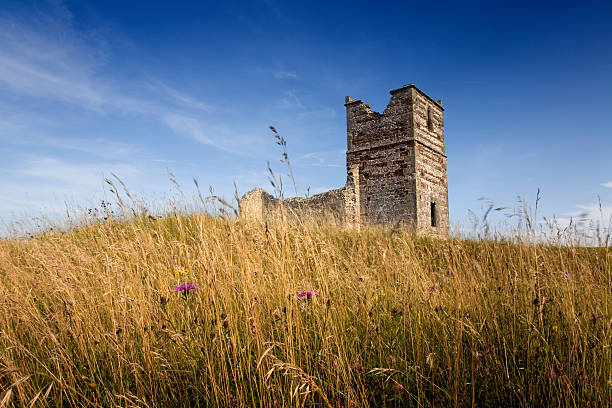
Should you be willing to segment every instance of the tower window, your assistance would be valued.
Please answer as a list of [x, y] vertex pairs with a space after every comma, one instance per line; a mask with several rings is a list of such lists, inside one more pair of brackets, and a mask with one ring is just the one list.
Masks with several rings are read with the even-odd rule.
[[430, 202], [431, 223], [432, 228], [433, 227], [436, 227], [437, 225], [436, 202]]
[[431, 110], [429, 106], [427, 109], [427, 128], [429, 131], [433, 131], [433, 124]]

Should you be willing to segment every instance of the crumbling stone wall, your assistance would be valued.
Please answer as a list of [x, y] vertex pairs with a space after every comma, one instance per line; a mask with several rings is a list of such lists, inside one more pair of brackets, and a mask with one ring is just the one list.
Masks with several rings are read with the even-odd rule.
[[239, 204], [240, 216], [243, 218], [262, 221], [266, 221], [271, 217], [276, 217], [279, 213], [279, 201], [275, 199], [272, 195], [260, 188], [253, 189], [247, 193], [240, 199]]
[[[443, 109], [441, 101], [436, 101], [411, 84], [390, 92], [392, 96], [388, 106], [382, 114], [373, 111], [364, 102], [347, 96], [345, 102], [347, 117], [347, 182], [344, 188], [317, 195], [307, 199], [294, 198], [283, 201], [283, 206], [291, 213], [318, 216], [331, 216], [336, 220], [358, 228], [363, 225], [402, 225], [413, 229], [418, 232], [445, 238], [449, 235], [448, 193], [444, 139]], [[259, 188], [246, 194], [240, 202], [241, 216], [263, 220], [280, 215], [280, 202]]]
[[281, 217], [292, 217], [311, 218], [341, 224], [345, 223], [345, 215], [344, 188], [332, 190], [306, 198], [298, 197], [282, 200], [282, 207], [279, 200], [260, 188], [257, 188], [244, 195], [239, 203], [241, 217], [251, 219], [262, 221], [267, 221]]
[[284, 200], [284, 204], [294, 213], [303, 216], [317, 218], [323, 218], [334, 222], [341, 223], [345, 223], [345, 199], [344, 188], [340, 188], [321, 193], [308, 198], [301, 198], [297, 197]]

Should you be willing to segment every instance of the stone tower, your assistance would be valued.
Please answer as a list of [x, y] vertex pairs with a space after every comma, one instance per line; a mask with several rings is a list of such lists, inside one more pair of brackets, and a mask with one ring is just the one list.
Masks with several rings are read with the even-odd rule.
[[346, 97], [347, 127], [347, 181], [345, 187], [329, 191], [307, 198], [292, 198], [281, 201], [261, 189], [254, 189], [243, 196], [239, 203], [241, 217], [260, 220], [273, 220], [288, 212], [297, 215], [311, 215], [324, 220], [332, 219], [358, 228], [364, 225], [400, 225], [413, 229], [418, 233], [444, 238], [449, 237], [448, 192], [442, 103], [433, 99], [411, 84], [390, 92], [392, 96], [388, 106], [382, 114], [373, 111], [361, 100]]
[[449, 237], [448, 192], [442, 103], [432, 98], [411, 84], [391, 91], [391, 100], [382, 115], [373, 111], [361, 100], [346, 97], [347, 127], [347, 183], [345, 189], [345, 221], [355, 226], [385, 224], [399, 224], [413, 228], [419, 233], [441, 237]]

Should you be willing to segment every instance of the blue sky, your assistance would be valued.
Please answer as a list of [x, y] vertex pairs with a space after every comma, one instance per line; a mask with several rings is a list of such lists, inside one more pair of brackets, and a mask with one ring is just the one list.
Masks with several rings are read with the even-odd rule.
[[565, 221], [584, 212], [598, 219], [597, 201], [600, 196], [606, 221], [612, 214], [612, 141], [609, 123], [612, 117], [612, 8], [609, 2], [555, 3], [519, 2], [391, 2], [374, 6], [372, 2], [292, 2], [271, 0], [196, 2], [51, 1], [35, 2], [3, 0], [0, 5], [0, 218], [7, 222], [34, 216], [61, 217], [67, 204], [91, 206], [110, 196], [103, 183], [112, 171], [123, 179], [132, 193], [160, 201], [174, 190], [165, 169], [170, 168], [187, 194], [193, 191], [192, 177], [230, 199], [235, 181], [241, 194], [258, 185], [268, 189], [266, 160], [281, 173], [280, 153], [267, 126], [274, 125], [285, 136], [300, 194], [310, 187], [310, 194], [344, 186], [346, 134], [344, 95], [363, 99], [379, 112], [385, 109], [390, 90], [412, 82], [435, 99], [444, 100], [451, 223], [468, 224], [468, 209], [482, 214], [482, 196], [506, 206], [514, 206], [519, 195], [533, 202], [538, 188], [543, 191], [539, 214]]

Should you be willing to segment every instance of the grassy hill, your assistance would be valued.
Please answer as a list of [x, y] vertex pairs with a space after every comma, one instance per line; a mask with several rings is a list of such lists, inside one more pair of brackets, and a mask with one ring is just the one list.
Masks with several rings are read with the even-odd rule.
[[[26, 241], [0, 239], [0, 406], [122, 406], [155, 407], [182, 406], [273, 407], [452, 406], [612, 406], [612, 256], [611, 249], [462, 240], [439, 241], [397, 232], [370, 229], [358, 233], [326, 226], [262, 225], [201, 215], [172, 215], [161, 218], [138, 217], [124, 222], [112, 219], [66, 232], [48, 232]], [[197, 289], [173, 291], [184, 282], [197, 285]]]

